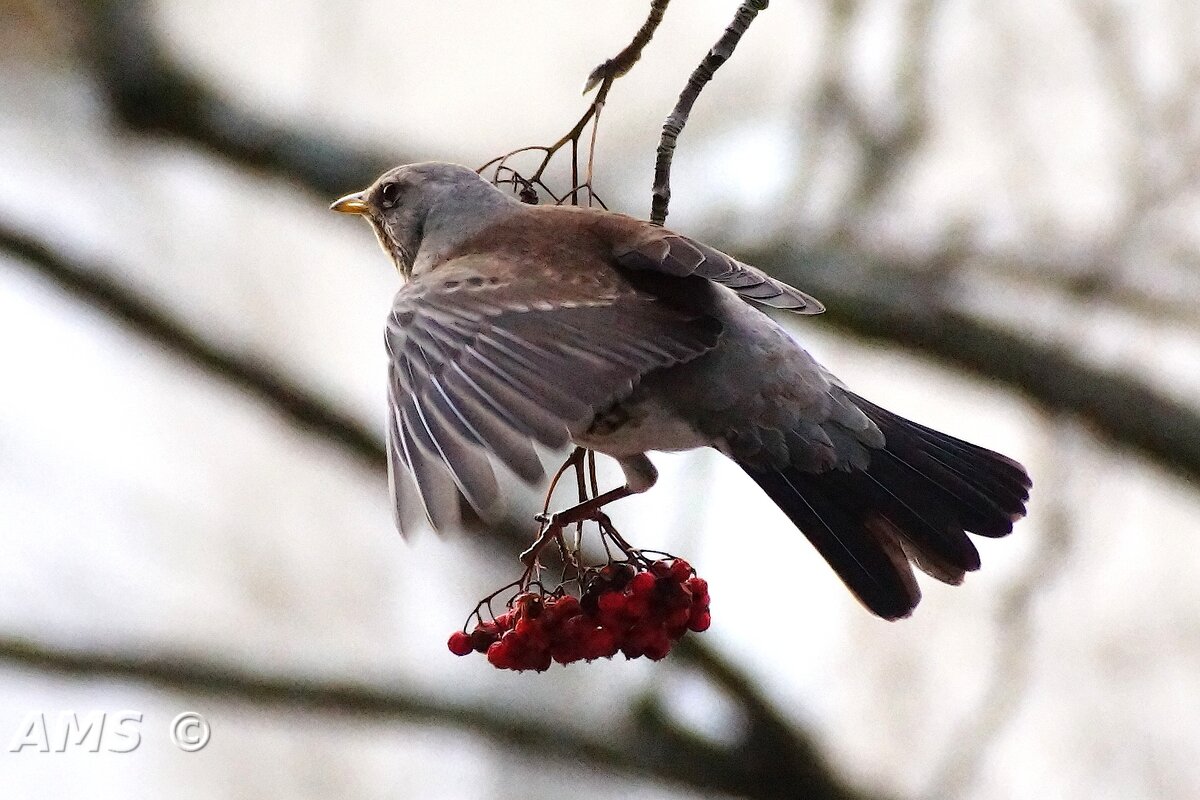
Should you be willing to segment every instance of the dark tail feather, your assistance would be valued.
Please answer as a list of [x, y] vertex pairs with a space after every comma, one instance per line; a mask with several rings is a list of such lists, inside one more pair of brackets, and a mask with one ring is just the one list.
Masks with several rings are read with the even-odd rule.
[[921, 598], [908, 561], [943, 582], [958, 584], [966, 572], [980, 568], [979, 555], [966, 532], [997, 538], [1011, 532], [1014, 522], [1023, 516], [1031, 482], [1025, 470], [1014, 460], [916, 424], [852, 395], [853, 402], [883, 431], [886, 441], [884, 450], [873, 450], [867, 471], [835, 469], [820, 474], [792, 468], [759, 470], [742, 464], [743, 468], [805, 534], [850, 589], [874, 613], [888, 620], [908, 616]]

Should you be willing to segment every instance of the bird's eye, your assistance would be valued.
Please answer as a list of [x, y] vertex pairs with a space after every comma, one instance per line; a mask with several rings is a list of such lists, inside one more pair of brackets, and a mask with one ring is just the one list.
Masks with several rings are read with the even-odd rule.
[[399, 200], [401, 187], [398, 182], [391, 182], [384, 185], [381, 189], [381, 196], [384, 207], [389, 208], [395, 206]]

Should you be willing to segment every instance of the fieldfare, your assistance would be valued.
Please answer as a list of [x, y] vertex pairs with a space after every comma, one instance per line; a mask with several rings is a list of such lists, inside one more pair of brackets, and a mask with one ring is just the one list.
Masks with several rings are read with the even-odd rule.
[[434, 528], [453, 527], [458, 522], [460, 493], [485, 519], [494, 514], [501, 498], [489, 455], [528, 483], [544, 477], [534, 443], [558, 449], [570, 442], [613, 457], [623, 469], [626, 482], [588, 507], [651, 488], [658, 476], [646, 453], [712, 447], [735, 461], [790, 518], [867, 608], [886, 620], [908, 616], [921, 598], [910, 564], [951, 585], [981, 564], [967, 531], [990, 538], [1006, 535], [1024, 514], [1031, 482], [1023, 467], [1011, 459], [892, 414], [851, 392], [754, 303], [802, 314], [820, 314], [823, 305], [801, 291], [698, 241], [634, 218], [598, 209], [524, 204], [463, 166], [425, 162], [392, 169], [364, 191], [339, 199], [332, 209], [365, 216], [404, 280], [387, 322], [386, 342], [390, 363], [387, 453], [397, 520], [414, 487]]

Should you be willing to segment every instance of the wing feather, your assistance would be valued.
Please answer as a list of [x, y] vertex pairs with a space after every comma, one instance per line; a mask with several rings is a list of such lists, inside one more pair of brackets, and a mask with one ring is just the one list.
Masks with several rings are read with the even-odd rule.
[[533, 443], [554, 447], [566, 445], [572, 433], [586, 428], [597, 413], [631, 392], [634, 385], [649, 371], [694, 358], [715, 345], [722, 327], [715, 319], [676, 308], [628, 284], [611, 268], [589, 281], [558, 279], [493, 256], [475, 255], [454, 260], [411, 282], [398, 293], [387, 326], [386, 343], [390, 361], [389, 461], [393, 471], [410, 471], [427, 514], [437, 529], [457, 524], [459, 494], [484, 516], [495, 508], [500, 494], [488, 453], [525, 481], [534, 482], [544, 474]]
[[677, 277], [696, 275], [726, 286], [744, 297], [766, 305], [803, 314], [819, 314], [825, 309], [818, 300], [795, 288], [704, 244], [664, 229], [641, 223], [630, 236], [627, 227], [623, 232], [627, 234], [614, 248], [614, 256], [623, 267], [635, 270], [650, 270]]

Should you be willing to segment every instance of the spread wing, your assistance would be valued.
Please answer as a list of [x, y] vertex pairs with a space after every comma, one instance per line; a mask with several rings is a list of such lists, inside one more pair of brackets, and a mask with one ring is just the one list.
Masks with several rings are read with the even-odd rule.
[[621, 266], [637, 270], [651, 270], [679, 277], [696, 275], [729, 287], [743, 297], [762, 304], [803, 314], [818, 314], [825, 310], [819, 301], [795, 288], [704, 244], [661, 228], [642, 223], [635, 234], [624, 241], [619, 240], [614, 249], [614, 255]]
[[652, 370], [691, 359], [713, 347], [721, 332], [720, 322], [708, 317], [688, 314], [628, 285], [613, 268], [588, 271], [531, 269], [493, 256], [473, 255], [455, 259], [400, 289], [389, 317], [385, 339], [390, 359], [389, 384], [388, 456], [397, 504], [401, 503], [403, 472], [411, 474], [422, 504], [436, 529], [457, 524], [460, 492], [482, 516], [493, 514], [500, 499], [488, 452], [528, 483], [544, 475], [532, 443], [561, 448], [573, 432], [589, 425], [595, 414], [630, 393], [637, 380]]

